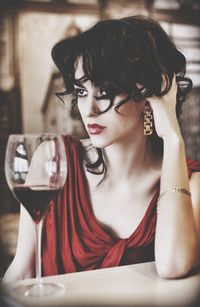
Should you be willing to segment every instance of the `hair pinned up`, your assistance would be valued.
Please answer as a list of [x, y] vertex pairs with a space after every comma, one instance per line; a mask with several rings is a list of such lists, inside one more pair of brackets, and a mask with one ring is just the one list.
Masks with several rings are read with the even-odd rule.
[[[118, 94], [127, 93], [127, 99], [119, 103], [116, 110], [130, 98], [137, 102], [146, 99], [152, 95], [161, 96], [165, 95], [171, 88], [173, 77], [175, 73], [178, 87], [177, 92], [177, 115], [179, 116], [182, 104], [186, 95], [192, 89], [192, 81], [185, 77], [186, 69], [186, 60], [184, 56], [176, 47], [170, 38], [162, 28], [159, 23], [149, 18], [142, 16], [132, 16], [127, 18], [108, 20], [98, 22], [86, 31], [73, 37], [67, 38], [56, 44], [52, 50], [52, 56], [55, 63], [62, 74], [65, 83], [66, 91], [58, 94], [58, 96], [74, 93], [74, 83], [77, 60], [82, 57], [84, 73], [87, 79], [107, 92], [110, 99], [110, 106], [104, 111], [107, 111], [113, 104], [114, 97]], [[152, 147], [155, 153], [162, 154], [163, 143], [155, 131], [150, 138]], [[163, 83], [163, 78], [167, 81]]]

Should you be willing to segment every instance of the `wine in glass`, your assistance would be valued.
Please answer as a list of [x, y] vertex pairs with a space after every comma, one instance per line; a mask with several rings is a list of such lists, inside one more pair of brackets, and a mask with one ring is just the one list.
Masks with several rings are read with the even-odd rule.
[[36, 261], [36, 283], [29, 285], [22, 286], [22, 285], [14, 287], [13, 292], [27, 296], [48, 296], [64, 290], [64, 286], [59, 283], [47, 283], [42, 280], [41, 267], [41, 238], [43, 221], [46, 213], [52, 200], [56, 199], [59, 193], [62, 189], [66, 179], [67, 168], [65, 148], [62, 136], [55, 134], [48, 134], [42, 133], [40, 134], [28, 134], [10, 135], [8, 140], [6, 152], [5, 165], [5, 172], [8, 185], [17, 200], [26, 208], [33, 220], [36, 226], [36, 245], [35, 249]]

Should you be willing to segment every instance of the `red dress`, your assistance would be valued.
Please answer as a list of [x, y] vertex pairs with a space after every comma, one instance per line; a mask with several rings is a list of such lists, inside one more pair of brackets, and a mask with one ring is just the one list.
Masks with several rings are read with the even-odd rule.
[[[80, 141], [69, 136], [65, 136], [66, 149], [68, 166], [68, 173], [66, 183], [58, 198], [58, 200], [51, 204], [44, 226], [43, 232], [42, 249], [42, 264], [43, 276], [60, 274], [95, 269], [111, 267], [126, 264], [131, 264], [154, 260], [154, 243], [156, 223], [156, 204], [159, 193], [159, 186], [148, 207], [144, 216], [136, 229], [129, 238], [125, 239], [115, 238], [107, 231], [101, 228], [94, 216], [89, 198], [87, 181], [83, 167], [83, 149]], [[188, 160], [188, 165], [189, 177], [193, 171], [200, 171], [200, 163]]]

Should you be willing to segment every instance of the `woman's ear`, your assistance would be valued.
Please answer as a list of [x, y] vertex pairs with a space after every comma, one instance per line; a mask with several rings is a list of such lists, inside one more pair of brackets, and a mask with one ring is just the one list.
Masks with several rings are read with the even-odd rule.
[[169, 82], [170, 84], [169, 78], [167, 74], [162, 74], [162, 79], [161, 92], [162, 92], [168, 88], [169, 86]]

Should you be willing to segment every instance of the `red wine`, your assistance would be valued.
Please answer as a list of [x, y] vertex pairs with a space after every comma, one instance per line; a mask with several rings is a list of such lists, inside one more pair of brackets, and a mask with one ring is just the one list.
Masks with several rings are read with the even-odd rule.
[[36, 185], [32, 186], [27, 186], [15, 187], [12, 189], [13, 193], [19, 202], [23, 204], [23, 205], [27, 210], [31, 216], [33, 220], [37, 223], [39, 223], [42, 218], [45, 214], [49, 206], [51, 200], [55, 199], [58, 194], [60, 190], [54, 187], [53, 188], [48, 186], [39, 186]]

